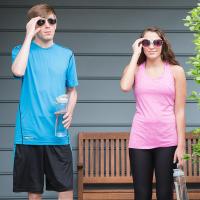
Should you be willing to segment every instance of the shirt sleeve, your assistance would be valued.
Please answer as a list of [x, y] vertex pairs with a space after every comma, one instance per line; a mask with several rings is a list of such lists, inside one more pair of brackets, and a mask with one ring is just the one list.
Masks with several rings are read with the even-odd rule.
[[78, 81], [76, 69], [76, 66], [74, 54], [72, 53], [71, 57], [70, 57], [67, 69], [66, 76], [66, 87], [74, 87], [78, 86]]
[[12, 63], [13, 63], [21, 48], [21, 45], [17, 46], [12, 49]]
[[[12, 63], [13, 63], [19, 52], [21, 48], [21, 45], [17, 46], [12, 49]], [[22, 77], [15, 76], [13, 73], [14, 78], [19, 79]]]

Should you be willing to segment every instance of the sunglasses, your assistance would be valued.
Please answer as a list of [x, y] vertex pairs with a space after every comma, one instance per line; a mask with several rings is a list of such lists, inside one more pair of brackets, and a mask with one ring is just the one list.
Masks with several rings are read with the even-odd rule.
[[43, 26], [46, 22], [47, 20], [49, 24], [52, 25], [56, 24], [57, 20], [52, 18], [47, 18], [49, 19], [41, 19], [37, 21], [37, 25], [39, 26]]
[[157, 47], [158, 47], [162, 46], [163, 42], [163, 40], [159, 39], [151, 41], [152, 40], [144, 39], [141, 43], [143, 47], [147, 47], [151, 45], [152, 44]]

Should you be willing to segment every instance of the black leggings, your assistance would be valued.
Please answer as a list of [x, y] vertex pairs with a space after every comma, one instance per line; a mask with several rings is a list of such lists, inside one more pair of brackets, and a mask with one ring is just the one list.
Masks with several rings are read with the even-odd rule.
[[155, 169], [156, 185], [156, 190], [157, 200], [173, 200], [173, 168], [175, 168], [175, 164], [173, 164], [173, 160], [174, 154], [176, 147], [174, 146], [172, 147], [166, 147], [151, 149], [136, 149], [130, 148], [129, 151], [130, 162], [132, 175], [133, 176], [134, 188], [135, 200], [152, 200], [152, 185], [153, 173]]

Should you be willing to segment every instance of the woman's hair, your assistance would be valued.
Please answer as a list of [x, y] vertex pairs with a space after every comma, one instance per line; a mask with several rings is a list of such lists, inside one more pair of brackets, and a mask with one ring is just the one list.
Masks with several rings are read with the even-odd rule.
[[[140, 38], [144, 37], [145, 33], [148, 32], [153, 32], [157, 33], [157, 34], [163, 41], [162, 49], [161, 53], [161, 57], [162, 61], [167, 62], [170, 64], [175, 65], [179, 65], [179, 62], [175, 59], [175, 55], [173, 51], [172, 50], [171, 46], [165, 35], [163, 31], [156, 27], [149, 27], [145, 29], [140, 36]], [[140, 65], [146, 61], [146, 54], [145, 56], [144, 52], [142, 47], [142, 51], [139, 57], [137, 64]]]
[[56, 15], [55, 11], [52, 7], [47, 4], [38, 4], [34, 6], [28, 10], [27, 14], [28, 20], [32, 19], [32, 18], [40, 16], [41, 17], [46, 17], [51, 14], [52, 14]]

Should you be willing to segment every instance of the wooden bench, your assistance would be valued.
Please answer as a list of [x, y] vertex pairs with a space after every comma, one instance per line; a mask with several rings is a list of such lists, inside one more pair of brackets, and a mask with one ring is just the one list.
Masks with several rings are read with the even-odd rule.
[[[90, 133], [86, 132], [83, 132], [78, 135], [79, 150], [78, 153], [78, 200], [130, 200], [134, 198], [134, 192], [132, 188], [132, 180], [129, 162], [128, 143], [129, 137], [129, 133], [125, 132], [114, 132], [110, 133], [100, 132], [94, 132]], [[188, 190], [190, 200], [200, 200], [200, 163], [194, 163], [190, 160], [186, 162], [185, 168], [185, 172], [187, 183], [190, 187]], [[198, 138], [190, 133], [187, 133], [186, 144], [186, 153], [191, 153], [192, 145], [197, 142]], [[155, 189], [153, 191], [153, 199], [156, 199]], [[155, 183], [155, 179], [153, 182]], [[175, 192], [174, 195], [175, 198]]]

